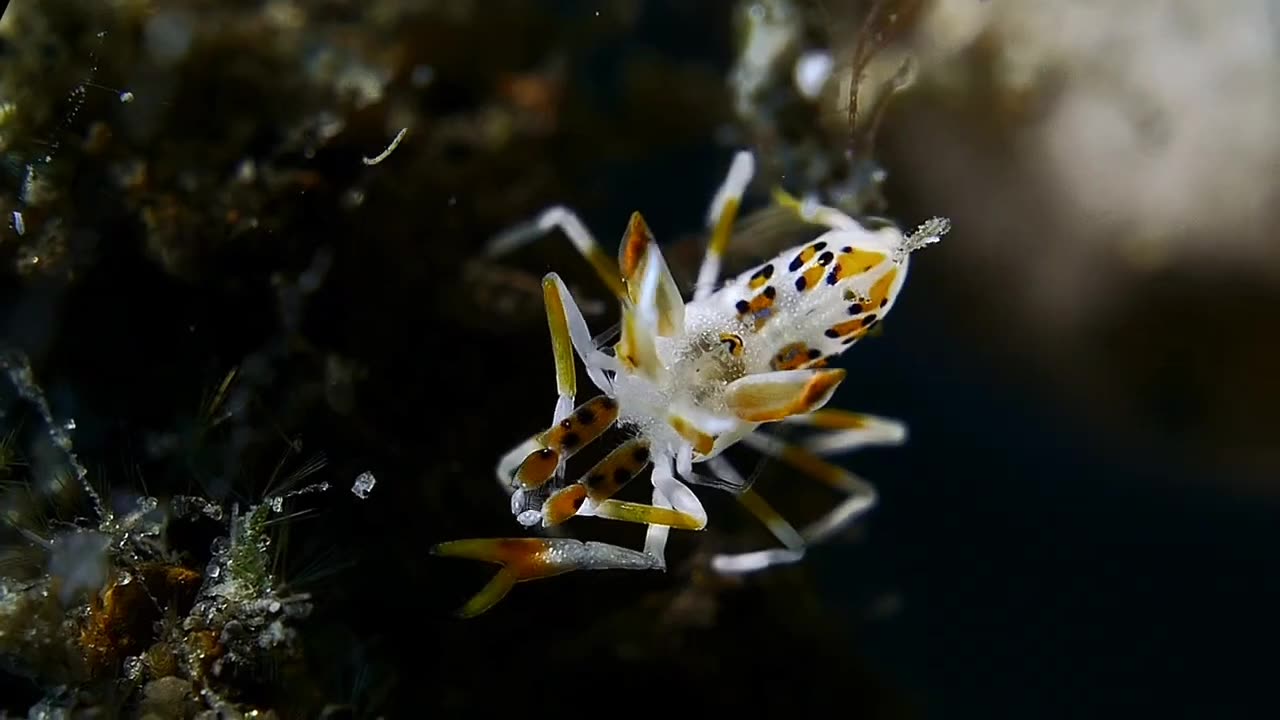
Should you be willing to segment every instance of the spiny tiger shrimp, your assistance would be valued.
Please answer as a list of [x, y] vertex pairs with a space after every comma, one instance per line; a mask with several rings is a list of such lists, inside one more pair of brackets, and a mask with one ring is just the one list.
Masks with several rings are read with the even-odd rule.
[[[745, 191], [755, 172], [753, 155], [739, 151], [707, 214], [710, 236], [691, 298], [687, 303], [642, 215], [633, 212], [614, 262], [572, 210], [559, 205], [499, 236], [488, 248], [491, 255], [507, 252], [558, 228], [590, 264], [621, 305], [617, 339], [611, 346], [593, 337], [577, 304], [556, 272], [545, 275], [542, 285], [555, 363], [558, 397], [550, 426], [505, 453], [497, 465], [497, 478], [510, 495], [512, 512], [523, 527], [555, 528], [575, 517], [591, 516], [647, 525], [643, 550], [561, 537], [518, 537], [455, 540], [432, 547], [433, 554], [491, 562], [502, 566], [490, 582], [458, 611], [467, 618], [484, 612], [504, 598], [516, 583], [584, 569], [666, 569], [665, 550], [670, 529], [701, 530], [708, 524], [707, 512], [689, 484], [728, 489], [770, 530], [782, 547], [713, 557], [710, 565], [719, 573], [751, 572], [801, 559], [807, 547], [836, 534], [877, 502], [873, 485], [822, 457], [873, 444], [901, 444], [906, 426], [892, 419], [825, 407], [847, 372], [826, 365], [865, 335], [892, 310], [904, 283], [913, 251], [937, 241], [950, 229], [947, 220], [934, 217], [909, 236], [890, 224], [870, 229], [839, 210], [777, 192], [778, 200], [826, 232], [718, 286], [721, 262]], [[816, 522], [800, 531], [770, 506], [721, 453], [739, 443], [783, 461], [841, 492], [845, 499]], [[566, 462], [613, 427], [624, 431], [626, 439], [574, 481], [566, 480]], [[616, 500], [617, 492], [651, 465], [652, 504]], [[814, 433], [802, 444], [792, 444], [765, 429], [775, 422], [807, 426]], [[575, 353], [599, 394], [579, 405]], [[711, 477], [694, 472], [702, 464]]]

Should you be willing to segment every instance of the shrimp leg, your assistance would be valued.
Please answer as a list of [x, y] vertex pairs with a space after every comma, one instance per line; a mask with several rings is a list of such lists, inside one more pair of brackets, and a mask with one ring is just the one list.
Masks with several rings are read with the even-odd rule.
[[658, 560], [645, 553], [605, 543], [581, 541], [563, 538], [492, 538], [450, 541], [433, 546], [431, 553], [438, 556], [463, 558], [499, 564], [501, 568], [488, 584], [459, 609], [458, 616], [466, 618], [474, 617], [490, 609], [507, 595], [516, 583], [555, 576], [576, 570], [638, 569], [658, 569]]

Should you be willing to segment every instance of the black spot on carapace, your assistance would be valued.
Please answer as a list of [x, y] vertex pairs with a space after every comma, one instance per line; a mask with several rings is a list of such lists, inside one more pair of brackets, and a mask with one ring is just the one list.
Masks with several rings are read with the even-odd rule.
[[861, 303], [854, 303], [849, 306], [848, 311], [849, 315], [857, 315], [862, 313], [864, 309]]
[[798, 254], [791, 262], [788, 268], [790, 272], [795, 272], [801, 268], [804, 263], [803, 254]]
[[888, 299], [883, 297], [880, 301], [879, 306], [881, 308], [885, 307], [887, 304]]
[[598, 488], [606, 481], [606, 477], [600, 473], [592, 473], [584, 481], [587, 486], [593, 488]]
[[775, 286], [769, 285], [771, 286], [766, 286], [762, 292], [763, 295], [770, 300], [775, 299], [777, 292]]
[[853, 250], [851, 246], [845, 246], [841, 248], [841, 254], [852, 254]]
[[571, 449], [578, 446], [581, 442], [581, 437], [575, 432], [565, 432], [561, 438], [561, 445], [566, 449]]
[[596, 419], [596, 413], [588, 407], [583, 407], [576, 412], [575, 416], [578, 422], [584, 425], [591, 425]]
[[616, 409], [618, 405], [616, 399], [605, 396], [599, 399], [598, 402], [599, 406], [603, 409], [609, 411]]
[[842, 344], [847, 346], [853, 344], [859, 337], [855, 335], [851, 335], [843, 340]]
[[809, 360], [813, 360], [818, 359], [821, 355], [821, 351], [816, 348], [810, 348], [807, 352], [807, 356]]
[[621, 486], [630, 481], [632, 474], [630, 470], [624, 467], [620, 467], [616, 469], [615, 468], [613, 480], [616, 486]]
[[824, 333], [825, 336], [832, 339], [835, 339], [839, 337], [839, 333], [833, 328], [828, 328]]
[[767, 280], [772, 277], [774, 269], [771, 263], [764, 266], [752, 275], [752, 279], [762, 279]]
[[834, 268], [826, 277], [827, 284], [833, 286], [837, 284], [839, 280], [838, 268]]
[[863, 319], [863, 327], [870, 327], [876, 323], [878, 318], [876, 314], [871, 314]]
[[825, 267], [831, 263], [834, 259], [834, 254], [828, 251], [821, 254], [818, 258], [818, 264]]
[[650, 456], [650, 452], [648, 448], [643, 446], [640, 446], [635, 449], [632, 454], [634, 461], [642, 465], [648, 461]]
[[818, 241], [813, 245], [811, 249], [815, 252], [819, 252], [827, 248], [827, 243], [824, 241]]
[[796, 278], [795, 283], [795, 287], [797, 291], [804, 291], [807, 285], [807, 281], [804, 275], [801, 275]]
[[740, 314], [744, 314], [750, 311], [750, 304], [745, 300], [739, 300], [735, 306], [736, 309]]

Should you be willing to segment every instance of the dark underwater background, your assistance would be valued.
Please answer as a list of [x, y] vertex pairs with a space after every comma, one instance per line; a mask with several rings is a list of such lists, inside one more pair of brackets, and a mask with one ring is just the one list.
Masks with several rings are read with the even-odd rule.
[[[451, 717], [491, 712], [560, 716], [642, 713], [883, 718], [1273, 717], [1280, 533], [1280, 379], [1280, 248], [1274, 239], [1280, 130], [1240, 151], [1178, 144], [1214, 131], [1181, 119], [1236, 113], [1235, 128], [1261, 127], [1280, 40], [1274, 3], [1224, 2], [1211, 14], [1142, 2], [1089, 17], [1119, 56], [1234, 57], [1225, 72], [1240, 96], [1202, 79], [1164, 94], [1124, 75], [1124, 64], [1056, 46], [1039, 81], [1012, 89], [998, 72], [1007, 2], [936, 3], [950, 13], [888, 46], [922, 54], [915, 84], [892, 98], [866, 161], [884, 170], [882, 214], [909, 228], [937, 214], [952, 218], [952, 234], [915, 256], [902, 298], [880, 332], [841, 356], [850, 376], [830, 404], [902, 419], [910, 430], [905, 445], [859, 451], [840, 461], [878, 487], [880, 503], [841, 539], [813, 549], [803, 563], [734, 582], [708, 576], [707, 553], [773, 542], [725, 493], [699, 488], [712, 520], [706, 533], [672, 533], [668, 573], [577, 573], [519, 586], [490, 613], [464, 622], [450, 613], [487, 580], [490, 568], [429, 556], [430, 545], [449, 539], [522, 534], [492, 473], [499, 455], [546, 423], [555, 401], [554, 372], [537, 279], [552, 269], [603, 312], [587, 316], [597, 333], [615, 322], [605, 289], [558, 234], [496, 261], [481, 255], [486, 240], [556, 202], [573, 207], [611, 253], [632, 210], [642, 212], [679, 276], [696, 273], [708, 204], [735, 150], [767, 140], [776, 160], [753, 183], [743, 211], [767, 217], [770, 185], [827, 193], [837, 181], [785, 168], [841, 166], [848, 137], [836, 87], [810, 106], [798, 104], [785, 71], [750, 106], [768, 118], [736, 113], [734, 76], [753, 4], [806, 18], [795, 41], [845, 60], [867, 15], [896, 3], [398, 1], [91, 2], [11, 0], [0, 28], [0, 212], [0, 336], [4, 349], [4, 589], [0, 599], [0, 715], [18, 717], [315, 717]], [[116, 550], [83, 561], [104, 574], [56, 611], [26, 600], [61, 572], [37, 541], [91, 525], [124, 544], [137, 537], [100, 527], [83, 489], [54, 482], [69, 465], [57, 426], [107, 505], [124, 515], [142, 497], [199, 496], [227, 510], [215, 521], [178, 515], [146, 562], [205, 576], [223, 555], [231, 514], [264, 503], [272, 487], [329, 486], [287, 501], [304, 516], [270, 525], [268, 599], [308, 593], [309, 610], [284, 622], [297, 635], [268, 653], [258, 641], [280, 611], [238, 616], [249, 643], [182, 625], [194, 599], [124, 598]], [[1139, 157], [1195, 157], [1145, 168], [1118, 151], [1048, 153], [1035, 143], [1064, 127], [1054, 104], [1101, 83], [1116, 107], [1137, 96]], [[729, 263], [740, 270], [788, 246], [747, 221]], [[809, 485], [745, 450], [731, 458], [773, 488]], [[1119, 176], [1168, 189], [1162, 204], [1088, 187]], [[586, 521], [575, 536], [637, 544], [643, 534]], [[403, 142], [378, 165], [364, 163], [407, 126]], [[1166, 48], [1153, 22], [1182, 11]], [[1146, 239], [1141, 263], [1119, 248], [1128, 235]], [[947, 32], [963, 22], [986, 25], [962, 44]], [[832, 497], [802, 495], [798, 510], [817, 514]], [[1058, 168], [1082, 157], [1090, 161], [1083, 183]], [[366, 498], [349, 490], [363, 472], [377, 477]], [[1023, 51], [1053, 42], [1025, 31], [1015, 39]], [[205, 656], [231, 658], [226, 674], [211, 674]], [[42, 417], [28, 389], [46, 398], [54, 423]], [[1233, 205], [1236, 186], [1260, 195]]]

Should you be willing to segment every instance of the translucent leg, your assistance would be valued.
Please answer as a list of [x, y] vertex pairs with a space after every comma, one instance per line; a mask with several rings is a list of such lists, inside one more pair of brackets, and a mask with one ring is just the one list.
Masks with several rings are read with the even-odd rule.
[[811, 413], [791, 416], [782, 421], [787, 424], [808, 426], [822, 430], [806, 440], [802, 445], [809, 451], [822, 455], [839, 454], [867, 446], [886, 445], [900, 445], [905, 441], [907, 434], [906, 426], [901, 422], [887, 418], [844, 410], [824, 408]]
[[785, 547], [733, 554], [718, 554], [712, 558], [711, 565], [714, 571], [726, 575], [751, 573], [772, 567], [799, 562], [804, 556], [807, 544], [803, 535], [798, 531], [754, 490], [749, 489], [738, 495], [739, 502], [750, 512], [782, 543]]
[[877, 496], [874, 487], [861, 478], [805, 449], [789, 444], [774, 436], [759, 432], [744, 437], [744, 442], [767, 455], [784, 461], [845, 495], [845, 499], [821, 518], [801, 531], [797, 531], [757, 493], [749, 489], [737, 495], [743, 505], [768, 528], [785, 547], [745, 553], [719, 554], [712, 559], [712, 569], [725, 574], [738, 574], [758, 571], [774, 566], [798, 561], [802, 558], [807, 547], [824, 541], [846, 528], [858, 517], [874, 506]]
[[533, 221], [519, 224], [500, 234], [491, 241], [487, 249], [487, 254], [492, 257], [510, 252], [539, 238], [556, 228], [562, 230], [577, 250], [593, 267], [600, 278], [617, 297], [624, 297], [626, 292], [621, 280], [621, 275], [615, 261], [603, 250], [590, 232], [573, 211], [563, 206], [553, 206], [542, 213]]

